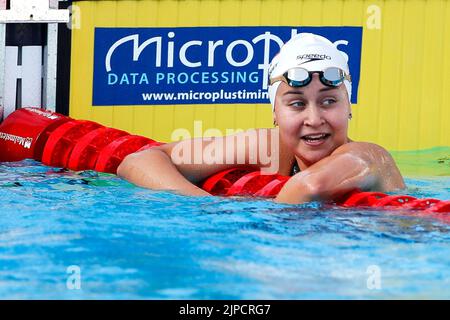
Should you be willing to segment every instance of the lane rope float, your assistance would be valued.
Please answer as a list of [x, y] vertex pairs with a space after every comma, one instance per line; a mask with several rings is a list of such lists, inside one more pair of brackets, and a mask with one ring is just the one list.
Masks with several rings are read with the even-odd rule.
[[[106, 127], [93, 121], [83, 120], [76, 120], [63, 115], [37, 108], [22, 108], [12, 113], [0, 125], [0, 161], [17, 161], [29, 158], [41, 161], [47, 165], [67, 168], [73, 170], [93, 170], [116, 174], [117, 168], [127, 155], [164, 144], [140, 135], [133, 135], [125, 131]], [[275, 197], [290, 177], [277, 174], [265, 174], [258, 170], [243, 168], [231, 168], [212, 175], [203, 181], [201, 187], [212, 195], [223, 196], [238, 196]], [[432, 198], [420, 199], [406, 195], [389, 195], [379, 192], [363, 192], [359, 190], [355, 190], [335, 204], [344, 207], [361, 207], [383, 209], [405, 209], [430, 214], [441, 214], [450, 213], [450, 202]]]

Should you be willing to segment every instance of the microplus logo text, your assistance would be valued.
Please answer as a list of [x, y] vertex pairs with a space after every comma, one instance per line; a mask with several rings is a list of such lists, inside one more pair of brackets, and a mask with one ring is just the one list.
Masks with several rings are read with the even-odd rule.
[[269, 63], [284, 43], [297, 34], [303, 32], [311, 32], [325, 36], [349, 56], [349, 65], [353, 81], [352, 103], [356, 103], [360, 69], [362, 27], [185, 27], [181, 28], [95, 28], [93, 96], [93, 105], [147, 105], [268, 103], [267, 85]]

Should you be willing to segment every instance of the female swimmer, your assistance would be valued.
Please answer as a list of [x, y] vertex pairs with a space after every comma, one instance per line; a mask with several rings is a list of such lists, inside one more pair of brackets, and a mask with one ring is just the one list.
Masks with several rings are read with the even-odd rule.
[[[348, 136], [348, 124], [351, 118], [351, 80], [346, 55], [327, 39], [315, 34], [301, 33], [286, 43], [271, 63], [269, 70], [269, 95], [272, 105], [275, 128], [256, 130], [256, 135], [247, 131], [223, 137], [189, 139], [160, 146], [127, 156], [118, 168], [118, 175], [133, 183], [147, 188], [173, 190], [181, 194], [205, 196], [209, 194], [196, 185], [212, 174], [232, 167], [251, 166], [273, 173], [292, 176], [279, 193], [274, 201], [286, 203], [301, 203], [311, 201], [326, 201], [336, 199], [354, 190], [387, 192], [405, 188], [403, 179], [393, 159], [385, 149], [373, 143], [352, 141]], [[192, 153], [201, 155], [194, 161], [180, 161], [180, 153]], [[269, 162], [260, 154], [264, 147], [273, 153]], [[211, 154], [210, 150], [215, 150], [216, 161], [206, 161], [204, 154]]]

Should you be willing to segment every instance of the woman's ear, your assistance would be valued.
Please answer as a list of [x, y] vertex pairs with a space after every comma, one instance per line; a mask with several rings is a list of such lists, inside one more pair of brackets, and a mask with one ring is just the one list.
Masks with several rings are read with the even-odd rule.
[[273, 112], [273, 124], [274, 126], [278, 126], [278, 124], [276, 114], [277, 113]]

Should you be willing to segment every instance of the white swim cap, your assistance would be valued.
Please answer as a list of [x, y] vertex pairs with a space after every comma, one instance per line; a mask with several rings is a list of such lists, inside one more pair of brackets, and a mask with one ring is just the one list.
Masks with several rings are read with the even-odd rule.
[[[292, 38], [282, 46], [279, 53], [273, 58], [269, 68], [269, 78], [273, 78], [281, 75], [290, 69], [296, 67], [301, 67], [309, 71], [322, 71], [329, 67], [337, 67], [349, 74], [349, 68], [347, 63], [348, 55], [341, 51], [329, 40], [321, 36], [310, 33], [300, 33]], [[273, 112], [275, 105], [275, 98], [277, 90], [281, 82], [277, 82], [267, 88]], [[351, 82], [344, 79], [344, 84], [347, 90], [349, 101], [351, 101]]]

